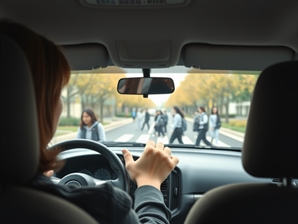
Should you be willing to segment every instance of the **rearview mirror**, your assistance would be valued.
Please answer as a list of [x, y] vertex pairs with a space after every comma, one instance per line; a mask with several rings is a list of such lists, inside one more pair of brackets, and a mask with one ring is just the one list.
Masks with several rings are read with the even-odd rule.
[[139, 78], [123, 78], [118, 81], [117, 91], [121, 94], [136, 94], [140, 95], [155, 94], [168, 94], [173, 93], [175, 89], [173, 80], [171, 78], [149, 77], [143, 77]]

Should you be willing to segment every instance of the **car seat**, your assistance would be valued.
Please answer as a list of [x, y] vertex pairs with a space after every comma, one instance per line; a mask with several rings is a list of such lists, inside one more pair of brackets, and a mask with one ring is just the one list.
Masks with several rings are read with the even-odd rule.
[[1, 203], [1, 223], [93, 223], [97, 223], [90, 215], [78, 207], [64, 200], [52, 195], [31, 189], [26, 187], [26, 183], [30, 181], [37, 171], [39, 160], [39, 140], [38, 133], [37, 116], [33, 86], [29, 67], [22, 51], [13, 41], [4, 36], [0, 36], [1, 44], [1, 104], [2, 108], [1, 117], [1, 126], [2, 130], [1, 135], [1, 195], [0, 199]]
[[278, 180], [280, 184], [271, 183], [268, 178], [268, 183], [252, 183], [234, 184], [223, 186], [213, 189], [208, 192], [194, 204], [186, 218], [185, 223], [193, 224], [198, 223], [202, 224], [207, 223], [283, 223], [297, 223], [298, 205], [298, 188], [292, 178], [298, 178], [298, 173], [297, 118], [298, 114], [297, 109], [297, 73], [298, 61], [291, 61], [276, 64], [269, 67], [260, 74], [255, 87], [251, 104], [244, 141], [242, 152], [242, 163], [245, 170], [251, 175], [256, 177], [269, 178]]

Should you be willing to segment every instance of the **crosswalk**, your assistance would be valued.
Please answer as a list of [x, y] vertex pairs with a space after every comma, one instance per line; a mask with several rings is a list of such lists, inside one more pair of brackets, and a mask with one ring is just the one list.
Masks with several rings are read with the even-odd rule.
[[[125, 134], [113, 141], [118, 142], [128, 142], [132, 140], [133, 139], [137, 138], [135, 141], [135, 142], [140, 143], [146, 143], [148, 140], [152, 139], [156, 139], [157, 142], [161, 142], [165, 144], [169, 144], [169, 136], [162, 137], [158, 137], [151, 134], [141, 134], [137, 135], [131, 134]], [[193, 145], [195, 144], [195, 139], [193, 140], [189, 139], [191, 138], [187, 136], [182, 136], [182, 140], [184, 144], [188, 144]], [[215, 144], [213, 145], [224, 147], [231, 147], [223, 142], [219, 141], [218, 144], [213, 143]], [[204, 142], [202, 140], [200, 144], [203, 146], [205, 146]], [[211, 139], [208, 135], [206, 140], [211, 141]], [[174, 142], [174, 144], [178, 144], [177, 138]]]
[[[153, 140], [156, 142], [161, 142], [165, 144], [169, 144], [169, 142], [171, 135], [170, 131], [170, 127], [168, 127], [168, 132], [165, 137], [160, 137], [153, 135], [154, 131], [154, 124], [151, 124], [149, 130], [140, 130], [136, 128], [134, 124], [129, 125], [125, 125], [124, 127], [116, 128], [106, 131], [107, 142], [130, 142], [145, 143], [149, 140]], [[231, 132], [228, 132], [224, 130], [220, 132], [219, 141], [216, 145], [214, 140], [213, 143], [214, 146], [223, 147], [237, 147], [241, 148], [243, 143], [243, 137], [235, 135]], [[182, 137], [183, 143], [189, 145], [195, 145], [198, 133], [191, 130], [191, 129], [186, 131]], [[76, 139], [76, 132], [72, 132], [74, 133], [70, 133], [56, 137], [54, 137], [49, 145], [52, 145], [62, 141]], [[207, 132], [207, 140], [211, 142], [211, 138]], [[172, 144], [179, 144], [177, 138]], [[206, 146], [202, 140], [200, 144], [202, 146]]]
[[125, 134], [115, 140], [113, 141], [118, 142], [127, 142], [135, 135], [131, 134]]
[[[139, 135], [131, 134], [125, 134], [113, 141], [118, 142], [128, 142], [136, 138], [135, 142], [140, 143], [145, 143], [149, 140], [152, 139], [156, 139], [157, 142], [161, 142], [165, 144], [169, 144], [169, 136], [159, 137], [155, 136], [151, 134], [145, 133], [147, 134], [137, 134]], [[184, 144], [188, 144], [193, 145], [195, 144], [195, 136], [193, 141], [190, 137], [184, 135], [183, 137], [182, 135], [182, 140]], [[219, 140], [218, 144], [214, 144], [217, 146], [226, 147], [230, 147], [230, 146], [220, 141]], [[211, 141], [211, 139], [208, 135], [206, 140]], [[203, 141], [201, 141], [201, 145], [204, 146], [206, 146]], [[174, 142], [175, 143], [173, 144], [178, 143], [177, 138]]]

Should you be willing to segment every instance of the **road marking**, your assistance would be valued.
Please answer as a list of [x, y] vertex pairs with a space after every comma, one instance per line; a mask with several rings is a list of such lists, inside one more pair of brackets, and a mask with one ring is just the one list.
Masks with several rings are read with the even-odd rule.
[[219, 132], [219, 133], [226, 136], [241, 142], [242, 144], [244, 142], [244, 138], [239, 137], [229, 133], [225, 132], [224, 133], [220, 131]]
[[151, 135], [149, 134], [144, 134], [140, 135], [140, 136], [136, 141], [136, 142], [143, 143], [147, 143], [147, 142], [150, 138]]
[[167, 136], [163, 137], [158, 137], [156, 142], [162, 142], [164, 144], [168, 144], [169, 142], [169, 140]]
[[[218, 141], [218, 144], [215, 144], [215, 140], [213, 140], [213, 145], [216, 146], [226, 147], [230, 147], [230, 146], [220, 141]], [[210, 136], [206, 136], [207, 139], [210, 143], [211, 141], [211, 137]], [[207, 145], [201, 140], [200, 145], [205, 146]]]
[[148, 134], [155, 134], [153, 133], [154, 131], [154, 126], [155, 122], [153, 122], [150, 127], [149, 132], [148, 130]]
[[[127, 142], [135, 135], [133, 134], [125, 134], [114, 141], [116, 142]], [[149, 134], [141, 134], [137, 140], [136, 141], [136, 142], [143, 143], [147, 143], [147, 142], [151, 137], [151, 135]], [[166, 137], [157, 137], [156, 142], [161, 142], [164, 144], [169, 144], [169, 140], [168, 136], [164, 136]], [[189, 144], [194, 145], [195, 143], [187, 136], [182, 136], [182, 140], [184, 144]], [[215, 142], [213, 142], [214, 146], [225, 147], [231, 147], [221, 141], [218, 141], [218, 144], [215, 144]], [[210, 142], [211, 142], [211, 138], [210, 136], [206, 136], [207, 140]], [[202, 140], [200, 143], [201, 146], [206, 146], [206, 145]], [[178, 144], [178, 142], [177, 142], [173, 144]], [[178, 139], [174, 140], [177, 141], [177, 140]]]
[[194, 144], [193, 140], [192, 142], [191, 139], [187, 136], [182, 136], [182, 140], [184, 144]]
[[214, 146], [218, 146], [227, 147], [231, 147], [231, 146], [224, 143], [220, 141], [218, 141], [218, 144], [215, 144], [215, 142], [213, 142]]
[[113, 141], [118, 142], [127, 142], [135, 135], [131, 134], [127, 134], [123, 135], [115, 140]]

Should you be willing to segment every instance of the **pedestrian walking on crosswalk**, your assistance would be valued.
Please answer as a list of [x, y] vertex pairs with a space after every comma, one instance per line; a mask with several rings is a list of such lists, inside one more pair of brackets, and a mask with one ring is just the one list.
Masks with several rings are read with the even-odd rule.
[[149, 123], [150, 117], [150, 115], [147, 108], [145, 110], [144, 118], [144, 122], [141, 129], [142, 131], [144, 128], [146, 124], [147, 126], [149, 131], [150, 127]]
[[182, 129], [182, 119], [184, 119], [184, 115], [181, 111], [177, 106], [174, 106], [172, 110], [173, 118], [174, 116], [172, 127], [172, 135], [171, 135], [169, 143], [173, 143], [176, 138], [180, 144], [183, 144], [182, 137], [183, 132]]

